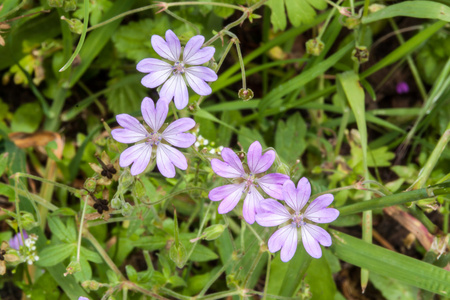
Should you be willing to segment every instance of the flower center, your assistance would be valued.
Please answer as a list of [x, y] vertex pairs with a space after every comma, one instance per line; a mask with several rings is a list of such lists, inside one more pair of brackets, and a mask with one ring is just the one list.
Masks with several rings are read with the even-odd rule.
[[156, 146], [160, 143], [162, 138], [158, 132], [152, 132], [148, 138], [147, 137], [146, 143], [149, 143], [150, 145], [151, 146], [156, 145]]
[[174, 74], [184, 74], [185, 70], [184, 63], [182, 62], [177, 61], [172, 67], [173, 73]]
[[303, 226], [307, 223], [303, 220], [304, 218], [303, 214], [297, 213], [292, 216], [292, 218], [293, 222], [291, 222], [297, 226], [298, 227]]
[[245, 187], [244, 191], [248, 191], [246, 192], [250, 193], [250, 187], [253, 186], [257, 187], [257, 185], [256, 176], [254, 174], [250, 173], [251, 174], [247, 175], [244, 177], [245, 181]]

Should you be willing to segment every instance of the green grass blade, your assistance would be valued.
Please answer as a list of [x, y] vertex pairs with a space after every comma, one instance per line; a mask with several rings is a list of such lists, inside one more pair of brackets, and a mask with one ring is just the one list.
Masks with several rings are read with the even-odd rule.
[[279, 85], [266, 95], [261, 101], [259, 107], [260, 111], [262, 112], [271, 106], [275, 102], [290, 93], [304, 85], [313, 80], [317, 77], [325, 72], [333, 66], [353, 47], [353, 43], [349, 43], [334, 54], [325, 60], [319, 63], [315, 66], [303, 72], [299, 75], [284, 83]]
[[362, 268], [365, 268], [375, 273], [399, 280], [407, 284], [418, 287], [425, 290], [442, 295], [450, 295], [450, 272], [433, 265], [418, 260], [366, 242], [335, 230], [330, 231], [333, 241], [331, 249], [335, 255], [342, 260]]
[[431, 1], [406, 1], [391, 5], [374, 13], [372, 13], [367, 16], [362, 18], [362, 23], [365, 24], [381, 20], [398, 16], [404, 16], [416, 18], [436, 19], [448, 22], [450, 22], [450, 7], [440, 3]]

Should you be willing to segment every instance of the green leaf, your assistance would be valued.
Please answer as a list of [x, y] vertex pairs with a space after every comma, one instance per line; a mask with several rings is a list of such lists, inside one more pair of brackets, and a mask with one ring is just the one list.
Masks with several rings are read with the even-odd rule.
[[164, 248], [167, 244], [168, 238], [162, 236], [156, 235], [152, 236], [150, 236], [140, 237], [137, 241], [133, 242], [133, 246], [141, 248], [149, 251], [153, 251]]
[[81, 257], [82, 257], [88, 261], [91, 261], [98, 264], [102, 263], [103, 261], [100, 255], [97, 253], [86, 248], [82, 246], [81, 247], [80, 251]]
[[282, 31], [286, 29], [287, 22], [286, 17], [286, 15], [284, 7], [284, 1], [280, 0], [269, 0], [266, 5], [270, 7], [272, 12], [271, 15], [271, 22], [273, 26], [273, 29], [275, 32], [280, 30]]
[[376, 12], [372, 13], [367, 16], [362, 18], [362, 23], [365, 24], [377, 21], [388, 18], [391, 18], [399, 16], [404, 16], [416, 18], [436, 19], [445, 21], [450, 23], [450, 8], [446, 5], [437, 2], [429, 1], [403, 1], [403, 2], [391, 5]]
[[133, 282], [137, 282], [138, 277], [137, 273], [135, 269], [132, 265], [126, 265], [125, 267], [127, 276], [130, 281]]
[[281, 120], [278, 122], [278, 126], [275, 135], [275, 148], [277, 149], [277, 153], [289, 164], [293, 164], [302, 154], [305, 150], [306, 146], [305, 138], [307, 129], [306, 124], [300, 114], [298, 113], [293, 115], [285, 122]]
[[336, 287], [331, 271], [330, 267], [325, 257], [323, 256], [319, 259], [312, 259], [312, 260], [307, 271], [306, 270], [305, 282], [310, 286], [310, 290], [312, 294], [312, 299], [315, 300], [323, 299], [324, 300], [333, 299], [336, 292]]
[[153, 49], [151, 42], [151, 35], [158, 35], [163, 36], [170, 25], [168, 18], [164, 15], [155, 20], [148, 18], [143, 19], [136, 22], [131, 22], [119, 28], [112, 37], [113, 42], [121, 57], [125, 57], [136, 62], [148, 57], [160, 57]]
[[19, 132], [33, 133], [38, 129], [43, 116], [42, 110], [40, 104], [37, 102], [32, 102], [30, 103], [26, 103], [20, 106], [16, 111], [13, 116], [11, 123], [11, 127], [12, 131]]
[[450, 272], [435, 266], [410, 257], [406, 256], [366, 242], [335, 230], [330, 231], [333, 242], [330, 249], [342, 260], [359, 267], [367, 269], [371, 272], [394, 279], [398, 280], [406, 284], [445, 296], [450, 294]]
[[[107, 103], [110, 108], [114, 114], [129, 113], [129, 114], [140, 110], [141, 103], [143, 99], [147, 94], [147, 89], [138, 81], [134, 81], [126, 85], [120, 86], [106, 93]], [[124, 78], [117, 78], [108, 82], [108, 85], [114, 85], [118, 81]], [[153, 100], [156, 101], [156, 99]]]
[[48, 224], [51, 231], [58, 239], [66, 243], [75, 243], [76, 241], [76, 236], [73, 235], [63, 223], [59, 217], [57, 216], [53, 216], [48, 218]]
[[250, 129], [246, 127], [242, 127], [242, 128], [238, 136], [238, 140], [244, 149], [244, 151], [247, 151], [249, 147], [253, 142], [258, 141], [261, 143], [263, 149], [267, 148], [267, 146], [265, 143], [264, 139], [259, 130], [255, 129], [256, 128]]
[[48, 267], [53, 266], [61, 262], [72, 254], [72, 253], [76, 248], [76, 243], [70, 244], [64, 244], [52, 245], [45, 248], [39, 253], [39, 260], [35, 263], [39, 266], [44, 267]]
[[284, 4], [286, 5], [287, 14], [292, 25], [296, 27], [305, 24], [309, 24], [315, 21], [316, 13], [314, 8], [319, 9], [325, 9], [327, 5], [326, 0], [270, 0], [266, 3], [271, 9], [272, 12], [271, 17], [271, 22], [275, 31], [281, 30], [285, 29], [287, 24], [286, 19], [286, 14]]
[[384, 276], [375, 273], [371, 273], [370, 280], [373, 284], [382, 294], [387, 300], [417, 300], [418, 289], [401, 283], [397, 280]]

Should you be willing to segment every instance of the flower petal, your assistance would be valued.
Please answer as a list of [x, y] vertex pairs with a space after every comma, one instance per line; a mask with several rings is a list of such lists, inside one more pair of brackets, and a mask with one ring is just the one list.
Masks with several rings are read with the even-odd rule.
[[256, 220], [259, 225], [266, 227], [278, 226], [291, 219], [291, 215], [287, 209], [279, 202], [269, 198], [270, 199], [264, 199], [264, 201], [261, 201], [261, 209], [263, 212], [256, 214]]
[[186, 73], [192, 74], [193, 75], [205, 81], [212, 82], [212, 81], [216, 81], [218, 78], [217, 74], [211, 69], [207, 67], [199, 66], [196, 66], [192, 67], [186, 68]]
[[172, 66], [168, 63], [158, 59], [152, 58], [146, 58], [142, 60], [137, 64], [136, 69], [140, 72], [145, 73], [149, 73], [157, 71], [167, 70], [171, 70]]
[[283, 246], [290, 235], [290, 231], [295, 230], [293, 231], [297, 231], [297, 229], [294, 225], [290, 224], [281, 228], [274, 232], [274, 234], [269, 238], [268, 243], [268, 247], [270, 252], [274, 253], [280, 250]]
[[167, 42], [161, 37], [157, 35], [153, 35], [151, 38], [151, 43], [153, 47], [153, 48], [157, 53], [157, 54], [166, 59], [176, 62], [179, 59], [173, 55], [171, 50]]
[[213, 201], [220, 201], [224, 199], [235, 191], [238, 190], [242, 190], [243, 184], [230, 184], [228, 185], [220, 186], [213, 189], [209, 192], [209, 199]]
[[229, 148], [223, 148], [221, 154], [222, 157], [224, 161], [231, 165], [234, 169], [238, 171], [242, 174], [245, 174], [241, 160], [239, 158], [235, 152]]
[[137, 132], [126, 129], [113, 129], [111, 132], [112, 137], [117, 141], [123, 143], [135, 143], [142, 140], [146, 138], [146, 136], [141, 133], [137, 133]]
[[176, 59], [173, 61], [178, 61], [180, 57], [181, 51], [181, 46], [180, 41], [177, 36], [176, 36], [172, 30], [167, 30], [165, 36], [168, 46], [172, 54], [172, 57]]
[[198, 77], [192, 73], [186, 71], [185, 75], [188, 83], [191, 88], [199, 95], [205, 96], [211, 94], [212, 90], [210, 86], [202, 79]]
[[182, 148], [187, 148], [191, 146], [195, 143], [196, 139], [196, 138], [193, 134], [187, 133], [178, 133], [180, 134], [175, 134], [168, 136], [164, 136], [163, 138], [169, 143], [174, 146]]
[[172, 135], [184, 132], [193, 128], [196, 124], [194, 120], [190, 118], [181, 118], [173, 122], [165, 129], [163, 133], [163, 137]]
[[230, 212], [233, 208], [234, 209], [237, 204], [241, 198], [245, 185], [241, 184], [239, 188], [235, 190], [230, 194], [223, 199], [218, 208], [218, 213], [223, 214]]
[[311, 224], [306, 223], [303, 227], [306, 227], [306, 229], [314, 238], [317, 241], [322, 245], [327, 247], [331, 246], [332, 242], [332, 240], [330, 234], [324, 229], [318, 226]]
[[176, 74], [171, 77], [162, 87], [160, 93], [161, 97], [165, 98], [169, 101], [174, 98], [174, 102], [178, 110], [179, 109], [183, 109], [188, 103], [189, 96], [186, 84], [181, 74]]
[[150, 146], [145, 143], [141, 143], [132, 146], [123, 151], [120, 156], [119, 160], [119, 164], [122, 168], [126, 167], [130, 165], [145, 151], [146, 151], [146, 148], [151, 148], [151, 146]]
[[152, 72], [145, 76], [141, 79], [141, 84], [146, 87], [149, 88], [155, 88], [159, 86], [165, 82], [168, 79], [172, 72], [171, 69], [162, 69], [164, 70], [160, 70]]
[[154, 103], [152, 99], [146, 96], [141, 103], [141, 109], [143, 117], [145, 121], [155, 133], [161, 128], [162, 124], [163, 125], [168, 113], [168, 104], [163, 100], [159, 100], [156, 105], [156, 109]]
[[290, 228], [292, 228], [288, 231], [285, 242], [281, 250], [280, 257], [283, 262], [287, 262], [292, 259], [296, 251], [298, 242], [298, 237], [297, 228], [291, 224]]
[[291, 180], [287, 180], [283, 185], [282, 192], [283, 198], [287, 205], [293, 209], [294, 211], [298, 213], [301, 209], [297, 201], [297, 191], [295, 187], [295, 185]]
[[333, 208], [324, 208], [316, 212], [305, 214], [305, 217], [310, 220], [316, 223], [328, 223], [332, 222], [337, 219], [339, 215], [339, 211], [337, 209]]
[[152, 153], [152, 147], [147, 146], [143, 148], [143, 151], [141, 151], [139, 156], [137, 156], [130, 170], [131, 175], [135, 176], [145, 171], [150, 161]]
[[184, 63], [189, 64], [189, 59], [193, 56], [199, 51], [203, 44], [205, 39], [203, 36], [199, 35], [192, 37], [187, 43], [184, 50], [183, 55], [183, 59]]
[[322, 252], [320, 246], [318, 242], [312, 234], [312, 232], [315, 232], [309, 227], [312, 226], [318, 227], [317, 226], [308, 224], [305, 224], [305, 225], [301, 227], [302, 241], [304, 247], [308, 254], [314, 258], [320, 258], [322, 254]]
[[199, 50], [187, 60], [184, 60], [185, 63], [191, 65], [199, 65], [203, 64], [207, 62], [213, 58], [215, 52], [215, 48], [213, 47], [205, 47]]
[[262, 173], [266, 171], [270, 168], [273, 163], [275, 159], [275, 153], [272, 149], [268, 151], [262, 155], [262, 146], [257, 140], [250, 145], [248, 152], [247, 160], [250, 171], [254, 174]]
[[283, 200], [283, 196], [282, 191], [283, 185], [286, 180], [289, 180], [289, 176], [284, 174], [278, 173], [270, 173], [272, 174], [268, 174], [257, 180], [257, 184], [271, 197], [276, 199]]
[[297, 185], [297, 201], [300, 208], [300, 210], [304, 207], [309, 200], [309, 199], [311, 195], [311, 185], [309, 181], [306, 177], [302, 177], [299, 181]]
[[244, 201], [243, 210], [243, 215], [246, 222], [252, 225], [255, 221], [256, 208], [259, 206], [261, 200], [264, 199], [260, 193], [258, 192], [254, 186], [251, 186]]
[[331, 194], [325, 194], [318, 197], [313, 201], [312, 201], [308, 207], [305, 211], [305, 215], [308, 219], [308, 215], [313, 214], [319, 211], [328, 206], [333, 202], [334, 198], [335, 197]]
[[187, 161], [184, 155], [178, 150], [170, 146], [160, 143], [157, 148], [157, 164], [158, 168], [162, 175], [168, 178], [173, 178], [176, 174], [174, 166], [178, 167], [179, 169], [186, 170], [188, 165], [187, 166]]
[[242, 177], [245, 173], [241, 162], [239, 158], [232, 150], [228, 148], [224, 148], [222, 151], [222, 157], [224, 160], [224, 162], [218, 159], [212, 159], [211, 164], [213, 171], [218, 175], [225, 178], [237, 178]]
[[120, 114], [116, 116], [116, 119], [119, 125], [128, 130], [133, 131], [142, 135], [145, 137], [148, 133], [144, 126], [135, 118], [127, 114]]

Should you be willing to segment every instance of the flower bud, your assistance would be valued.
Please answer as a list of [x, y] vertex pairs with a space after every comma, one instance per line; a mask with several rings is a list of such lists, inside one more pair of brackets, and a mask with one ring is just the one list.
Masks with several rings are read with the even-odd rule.
[[352, 60], [359, 63], [360, 64], [362, 64], [368, 61], [369, 59], [369, 52], [366, 46], [359, 46], [358, 47], [354, 47], [356, 48], [352, 51]]
[[120, 209], [122, 206], [122, 201], [117, 197], [116, 197], [112, 199], [110, 203], [111, 203], [111, 207], [116, 210]]
[[38, 224], [35, 220], [33, 214], [32, 214], [28, 212], [22, 212], [21, 219], [23, 228], [26, 230], [30, 230], [35, 227], [39, 225]]
[[250, 89], [245, 89], [241, 88], [238, 93], [239, 98], [245, 101], [247, 101], [251, 100], [254, 96], [254, 92]]
[[91, 177], [92, 178], [89, 178], [85, 181], [84, 186], [85, 189], [92, 193], [94, 193], [96, 188], [97, 183], [95, 178]]
[[119, 179], [119, 184], [118, 188], [119, 192], [124, 193], [132, 183], [133, 183], [134, 179], [130, 172], [129, 168], [126, 168], [122, 173]]
[[210, 226], [204, 230], [203, 235], [204, 235], [206, 240], [208, 240], [208, 241], [217, 239], [223, 232], [226, 228], [226, 226], [222, 224], [216, 224]]
[[76, 0], [64, 0], [64, 9], [66, 12], [69, 11], [73, 11], [77, 9], [77, 5]]
[[81, 34], [83, 29], [83, 24], [80, 20], [75, 18], [69, 19], [68, 19], [63, 16], [62, 15], [61, 19], [67, 22], [69, 26], [70, 31], [76, 34]]
[[125, 216], [129, 216], [131, 215], [133, 211], [133, 206], [129, 204], [131, 203], [126, 202], [124, 204], [123, 202], [122, 209], [122, 215]]
[[51, 7], [62, 7], [63, 5], [63, 0], [48, 0], [48, 5]]
[[325, 45], [324, 44], [320, 39], [314, 38], [315, 39], [311, 39], [306, 42], [306, 47], [307, 53], [315, 56], [319, 56], [323, 49]]
[[352, 17], [348, 17], [350, 18], [346, 18], [345, 21], [344, 25], [350, 30], [356, 28], [361, 23], [360, 19]]
[[73, 274], [81, 271], [81, 266], [80, 262], [75, 261], [71, 261], [67, 267], [66, 270], [68, 272], [64, 273], [64, 276], [67, 276], [69, 274]]
[[87, 280], [89, 281], [85, 281], [82, 283], [82, 287], [88, 290], [98, 290], [99, 286], [100, 288], [100, 283], [94, 280]]

